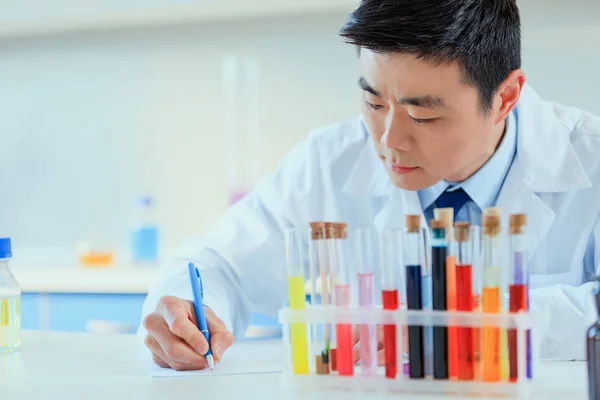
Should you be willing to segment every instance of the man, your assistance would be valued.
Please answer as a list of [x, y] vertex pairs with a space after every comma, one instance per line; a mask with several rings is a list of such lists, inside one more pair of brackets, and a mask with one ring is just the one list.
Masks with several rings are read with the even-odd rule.
[[192, 242], [183, 256], [162, 268], [145, 304], [142, 334], [156, 364], [177, 369], [205, 368], [207, 343], [196, 328], [186, 267], [189, 259], [201, 267], [213, 353], [218, 361], [236, 336], [243, 334], [253, 311], [273, 314], [287, 302], [283, 231], [288, 226], [306, 229], [311, 221], [324, 220], [347, 221], [351, 229], [401, 227], [406, 213], [420, 213], [429, 222], [436, 206], [454, 206], [458, 219], [481, 225], [481, 211], [494, 205], [502, 209], [504, 230], [510, 213], [526, 212], [531, 284], [530, 298], [541, 343], [532, 350], [549, 359], [583, 359], [586, 328], [597, 315], [587, 302], [600, 259], [599, 218], [600, 208], [600, 119], [585, 112], [543, 101], [527, 84], [521, 67], [520, 16], [515, 0], [462, 0], [439, 2], [364, 0], [340, 32], [345, 39], [359, 49], [363, 110], [362, 117], [317, 131], [287, 155], [275, 173], [260, 183], [250, 195], [230, 209], [207, 236]]

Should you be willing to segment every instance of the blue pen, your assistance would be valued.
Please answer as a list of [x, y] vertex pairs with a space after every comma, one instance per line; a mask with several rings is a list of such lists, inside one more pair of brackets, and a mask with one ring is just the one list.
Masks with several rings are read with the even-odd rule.
[[196, 266], [191, 261], [188, 265], [189, 274], [194, 298], [194, 306], [198, 322], [199, 329], [206, 339], [208, 344], [208, 350], [205, 355], [210, 369], [214, 372], [214, 360], [211, 349], [210, 340], [210, 336], [204, 311], [203, 300], [203, 288], [201, 276]]

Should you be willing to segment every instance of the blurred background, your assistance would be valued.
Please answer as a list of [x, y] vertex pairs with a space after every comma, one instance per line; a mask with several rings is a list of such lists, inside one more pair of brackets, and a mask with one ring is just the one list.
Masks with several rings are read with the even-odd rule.
[[[53, 0], [0, 1], [0, 236], [11, 236], [15, 253], [12, 267], [25, 293], [22, 302], [23, 328], [84, 331], [133, 331], [137, 326], [143, 298], [154, 269], [188, 236], [204, 233], [230, 204], [251, 188], [258, 178], [273, 171], [280, 159], [312, 129], [360, 114], [356, 52], [336, 34], [358, 0]], [[598, 40], [600, 36], [600, 2], [593, 0], [522, 0], [524, 68], [530, 83], [543, 97], [600, 114], [600, 103], [596, 97], [600, 87]], [[268, 321], [257, 316], [256, 325]]]

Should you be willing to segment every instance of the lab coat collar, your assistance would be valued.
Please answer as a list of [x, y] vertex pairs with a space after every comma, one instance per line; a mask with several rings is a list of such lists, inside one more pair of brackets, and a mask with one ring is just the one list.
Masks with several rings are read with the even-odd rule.
[[508, 227], [510, 215], [516, 213], [525, 213], [527, 217], [527, 231], [528, 253], [530, 259], [546, 236], [555, 219], [555, 213], [537, 194], [545, 192], [561, 192], [589, 188], [591, 184], [570, 141], [570, 136], [577, 123], [577, 115], [563, 115], [559, 118], [556, 114], [551, 103], [543, 101], [532, 88], [526, 85], [518, 105], [518, 139], [517, 154], [499, 196], [497, 205], [502, 211], [502, 226]]
[[525, 184], [534, 192], [561, 192], [588, 188], [592, 186], [570, 141], [570, 134], [575, 128], [578, 118], [577, 114], [564, 114], [559, 117], [553, 108], [553, 104], [545, 101], [526, 83], [517, 107], [518, 111], [518, 136], [517, 157], [523, 170]]

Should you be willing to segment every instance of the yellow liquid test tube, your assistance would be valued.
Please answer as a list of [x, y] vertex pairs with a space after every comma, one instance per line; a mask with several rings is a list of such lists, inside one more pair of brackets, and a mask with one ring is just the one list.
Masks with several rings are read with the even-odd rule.
[[[288, 278], [288, 284], [289, 308], [295, 310], [305, 310], [306, 299], [304, 287], [305, 283], [301, 243], [302, 243], [300, 232], [295, 229], [286, 229], [285, 236], [286, 258]], [[290, 323], [290, 333], [292, 353], [293, 374], [309, 374], [308, 342], [307, 327], [305, 323]]]

